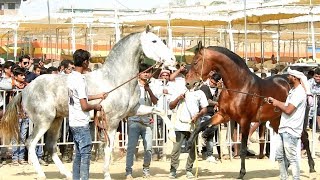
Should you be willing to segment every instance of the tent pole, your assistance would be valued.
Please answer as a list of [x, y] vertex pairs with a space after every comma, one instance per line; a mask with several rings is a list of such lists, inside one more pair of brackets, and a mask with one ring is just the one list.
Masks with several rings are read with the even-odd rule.
[[18, 32], [17, 33], [18, 25], [14, 30], [14, 59], [16, 63], [17, 59], [17, 44], [18, 36], [17, 38]]
[[229, 28], [229, 36], [230, 46], [230, 50], [234, 52], [235, 50], [234, 42], [232, 30], [232, 26], [231, 21], [228, 22]]
[[279, 21], [278, 19], [278, 23], [277, 38], [277, 63], [280, 64], [280, 26]]
[[8, 47], [10, 38], [9, 35], [10, 31], [8, 31], [7, 34], [7, 44], [6, 57], [8, 61], [9, 55], [9, 50], [8, 52], [9, 48]]
[[244, 19], [245, 23], [244, 21], [245, 25], [244, 23], [245, 27], [245, 34], [244, 47], [244, 51], [245, 55], [244, 56], [246, 64], [248, 63], [248, 59], [247, 46], [247, 22], [246, 7], [246, 0], [244, 0]]
[[312, 45], [312, 57], [315, 62], [316, 60], [316, 55], [315, 40], [315, 36], [314, 27], [313, 18], [313, 14], [311, 14], [311, 19], [310, 23], [311, 27], [310, 26], [311, 30]]
[[293, 62], [295, 58], [295, 35], [293, 31], [293, 39], [292, 44], [293, 50], [292, 48], [293, 54]]

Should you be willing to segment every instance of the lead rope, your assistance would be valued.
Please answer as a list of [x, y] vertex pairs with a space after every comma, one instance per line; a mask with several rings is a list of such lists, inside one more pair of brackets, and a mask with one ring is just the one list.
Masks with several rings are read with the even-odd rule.
[[[96, 110], [94, 110], [94, 122], [97, 129], [102, 131], [104, 135], [104, 140], [107, 141], [108, 141], [108, 147], [110, 147], [110, 139], [108, 135], [106, 130], [108, 125], [107, 120], [108, 122], [108, 120], [105, 113], [103, 108], [101, 108], [100, 113], [99, 113], [101, 117], [101, 122], [100, 124], [99, 118], [97, 114], [98, 114]], [[157, 65], [158, 65], [158, 63], [156, 63], [152, 66], [151, 66], [145, 70], [139, 73], [135, 76], [124, 82], [107, 92], [108, 93], [112, 92], [117, 89], [129, 82], [137, 77], [141, 74], [148, 71], [153, 68]], [[101, 104], [104, 99], [101, 99], [98, 104]], [[160, 66], [164, 63], [160, 62], [159, 65]], [[155, 72], [151, 75], [153, 76], [155, 73]]]
[[[197, 179], [198, 175], [199, 167], [198, 162], [197, 147], [196, 143], [194, 143], [195, 149], [195, 159], [196, 171], [195, 176]], [[202, 83], [203, 81], [202, 76], [203, 72], [204, 62], [205, 58], [204, 60], [205, 52], [205, 48], [203, 48], [203, 52], [202, 61], [201, 70], [200, 79]]]

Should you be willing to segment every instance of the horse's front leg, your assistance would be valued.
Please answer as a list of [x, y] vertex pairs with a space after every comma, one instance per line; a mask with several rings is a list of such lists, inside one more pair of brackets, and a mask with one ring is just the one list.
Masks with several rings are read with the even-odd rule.
[[175, 133], [173, 124], [167, 116], [164, 110], [156, 107], [148, 106], [144, 105], [140, 105], [137, 110], [136, 113], [136, 115], [143, 115], [152, 114], [156, 114], [161, 117], [166, 125], [167, 128], [169, 132], [168, 134], [168, 138], [173, 142], [176, 142], [176, 135]]
[[107, 180], [111, 180], [110, 172], [109, 171], [109, 167], [111, 163], [111, 158], [112, 152], [114, 145], [115, 136], [116, 130], [114, 129], [108, 131], [109, 141], [109, 146], [107, 145], [105, 145], [104, 150], [105, 155], [104, 157], [105, 159], [103, 169], [104, 175], [104, 179]]
[[195, 126], [195, 128], [193, 132], [191, 134], [186, 144], [187, 151], [188, 150], [190, 150], [193, 143], [198, 136], [198, 135], [201, 131], [205, 130], [206, 127], [210, 125], [211, 121], [209, 119], [208, 121], [200, 122], [198, 126]]
[[240, 154], [241, 162], [241, 167], [239, 177], [236, 179], [243, 179], [246, 173], [245, 163], [245, 159], [247, 154], [247, 143], [248, 137], [250, 126], [250, 121], [249, 123], [245, 123], [241, 124], [241, 133], [242, 131], [241, 146]]

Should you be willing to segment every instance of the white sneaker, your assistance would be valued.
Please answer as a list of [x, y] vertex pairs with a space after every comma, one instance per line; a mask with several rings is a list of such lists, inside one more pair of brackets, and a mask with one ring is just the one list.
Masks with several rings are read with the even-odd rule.
[[206, 161], [209, 162], [214, 163], [218, 163], [215, 158], [216, 157], [210, 156], [208, 157], [207, 157]]

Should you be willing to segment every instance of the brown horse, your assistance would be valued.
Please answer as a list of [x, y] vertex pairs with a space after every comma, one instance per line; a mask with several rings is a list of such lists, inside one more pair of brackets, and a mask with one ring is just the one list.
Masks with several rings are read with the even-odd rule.
[[[224, 86], [219, 98], [219, 110], [211, 119], [211, 125], [216, 125], [227, 122], [232, 119], [233, 120], [240, 124], [242, 133], [240, 157], [241, 157], [241, 167], [238, 179], [242, 179], [246, 173], [245, 164], [245, 160], [247, 149], [247, 142], [251, 122], [264, 122], [269, 121], [273, 129], [277, 132], [280, 122], [281, 111], [280, 111], [267, 102], [267, 97], [273, 97], [281, 101], [285, 101], [290, 89], [290, 85], [287, 80], [286, 76], [278, 75], [263, 79], [251, 72], [241, 57], [229, 50], [223, 47], [212, 46], [205, 48], [200, 42], [196, 50], [191, 67], [186, 76], [186, 84], [188, 88], [198, 88], [207, 77], [211, 71], [216, 71], [220, 73], [223, 80]], [[306, 130], [304, 131], [302, 141], [305, 147], [307, 145], [309, 168], [310, 166], [310, 172], [315, 172], [314, 167], [314, 162], [311, 156]], [[189, 141], [193, 141], [198, 132], [194, 131]]]

